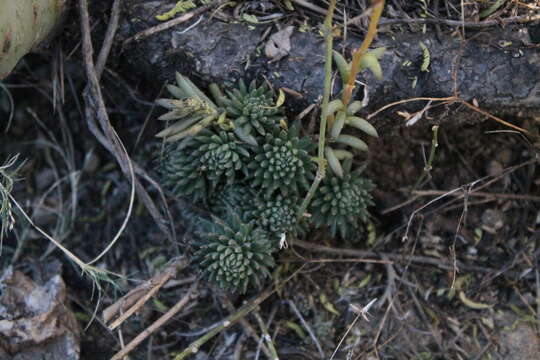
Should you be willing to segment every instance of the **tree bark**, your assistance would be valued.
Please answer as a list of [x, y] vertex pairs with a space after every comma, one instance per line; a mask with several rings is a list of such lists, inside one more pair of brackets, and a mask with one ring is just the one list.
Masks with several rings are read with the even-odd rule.
[[[479, 106], [496, 116], [540, 117], [540, 54], [537, 44], [532, 44], [527, 33], [527, 23], [505, 27], [494, 26], [484, 29], [467, 31], [467, 39], [444, 34], [439, 37], [432, 33], [399, 33], [381, 32], [373, 47], [386, 46], [387, 50], [381, 61], [384, 78], [381, 82], [368, 72], [362, 73], [359, 79], [368, 86], [369, 104], [363, 111], [366, 115], [394, 101], [418, 97], [448, 97], [457, 94], [462, 100], [478, 102]], [[271, 62], [264, 54], [263, 50], [266, 39], [260, 40], [268, 25], [250, 26], [204, 19], [192, 26], [199, 18], [194, 18], [190, 22], [155, 34], [150, 37], [129, 43], [125, 49], [125, 56], [130, 67], [152, 82], [171, 82], [176, 71], [183, 73], [204, 88], [211, 82], [222, 84], [233, 84], [238, 78], [261, 79], [264, 75], [275, 88], [286, 87], [299, 93], [303, 97], [288, 96], [289, 109], [297, 113], [311, 103], [315, 103], [322, 93], [324, 49], [322, 38], [316, 33], [294, 31], [291, 40], [291, 49], [288, 55], [279, 61]], [[123, 36], [127, 38], [158, 23], [154, 17], [161, 10], [153, 8], [151, 3], [133, 0], [127, 9], [126, 23], [123, 28]], [[377, 128], [393, 127], [405, 123], [404, 119], [397, 115], [397, 111], [417, 112], [426, 105], [427, 101], [417, 101], [394, 107], [373, 118]], [[455, 122], [475, 121], [486, 117], [458, 105], [450, 107], [437, 107], [428, 113], [439, 121]], [[362, 39], [350, 36], [346, 43], [337, 44], [336, 49], [350, 55], [351, 47], [358, 47]], [[420, 42], [429, 50], [430, 62], [427, 71], [422, 71], [423, 51]], [[357, 97], [363, 96], [359, 91]]]
[[0, 3], [0, 79], [4, 78], [10, 73], [22, 56], [37, 49], [44, 41], [48, 39], [57, 27], [67, 6], [68, 0], [5, 0]]

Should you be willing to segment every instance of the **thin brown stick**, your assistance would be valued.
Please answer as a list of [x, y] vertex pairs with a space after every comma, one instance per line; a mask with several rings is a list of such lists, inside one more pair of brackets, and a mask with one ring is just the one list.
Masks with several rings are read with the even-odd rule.
[[201, 14], [214, 7], [219, 6], [228, 0], [216, 0], [211, 3], [207, 5], [201, 6], [197, 8], [192, 11], [188, 12], [183, 15], [168, 21], [164, 22], [152, 27], [142, 31], [129, 38], [124, 41], [124, 46], [134, 41], [139, 41], [143, 39], [147, 38], [160, 32], [185, 22], [200, 14]]
[[[529, 195], [515, 194], [493, 193], [476, 191], [472, 190], [468, 195], [474, 197], [490, 197], [502, 199], [517, 200], [525, 200], [537, 202], [540, 202], [540, 196]], [[413, 191], [412, 194], [418, 197], [425, 196], [435, 196], [442, 195], [447, 193], [447, 191], [437, 190], [421, 190], [417, 191]], [[455, 193], [450, 195], [460, 198], [464, 197], [463, 193]]]
[[[168, 280], [175, 276], [179, 270], [187, 265], [187, 261], [185, 258], [181, 258], [169, 265], [166, 269], [137, 287], [131, 291], [115, 303], [103, 311], [103, 317], [105, 322], [108, 322], [117, 312], [122, 312], [120, 316], [108, 326], [109, 330], [113, 330], [120, 325], [143, 306]], [[127, 311], [123, 312], [123, 307], [129, 307]]]
[[514, 129], [533, 138], [538, 136], [531, 133], [529, 131], [517, 126], [510, 123], [493, 115], [486, 111], [474, 105], [469, 103], [465, 100], [459, 99], [459, 102], [463, 104], [471, 109], [484, 115], [491, 119], [496, 121], [506, 126]]
[[299, 319], [303, 327], [305, 328], [309, 335], [312, 340], [316, 346], [322, 360], [326, 357], [326, 356], [319, 342], [317, 337], [298, 309], [294, 302], [292, 300], [288, 300], [288, 304], [293, 312]]
[[[391, 260], [396, 261], [407, 261], [415, 263], [421, 263], [436, 266], [444, 270], [452, 270], [453, 266], [452, 262], [446, 261], [436, 258], [427, 256], [411, 255], [391, 253], [376, 252], [367, 250], [362, 250], [346, 248], [337, 248], [315, 244], [310, 242], [297, 239], [293, 240], [292, 245], [301, 247], [307, 250], [345, 256], [370, 257], [386, 257]], [[494, 269], [480, 266], [463, 264], [458, 261], [459, 268], [466, 270], [484, 273], [493, 273], [497, 271]]]
[[112, 6], [110, 21], [106, 31], [105, 37], [99, 54], [97, 59], [95, 68], [96, 70], [96, 74], [99, 80], [104, 69], [108, 56], [110, 52], [119, 22], [121, 4], [122, 0], [115, 0]]
[[374, 112], [368, 115], [367, 118], [368, 120], [372, 118], [381, 112], [391, 107], [404, 103], [416, 101], [438, 101], [449, 102], [456, 101], [459, 99], [458, 98], [454, 96], [450, 96], [450, 97], [439, 98], [427, 97], [420, 97], [401, 100], [385, 105]]
[[[325, 263], [364, 263], [387, 264], [393, 264], [393, 262], [388, 260], [375, 259], [357, 258], [347, 258], [345, 259], [314, 259], [310, 260], [300, 259], [294, 259], [278, 260], [278, 263], [301, 263], [308, 264], [314, 263], [312, 264]], [[295, 255], [298, 256], [297, 252]]]
[[[328, 15], [327, 14], [327, 10], [309, 2], [305, 0], [290, 0], [293, 2], [312, 11], [320, 14], [324, 16]], [[339, 20], [343, 20], [343, 17], [337, 14], [333, 16]]]
[[[239, 321], [240, 324], [244, 330], [245, 334], [246, 334], [253, 339], [255, 343], [259, 344], [262, 350], [266, 356], [270, 359], [272, 359], [272, 355], [270, 351], [267, 346], [263, 343], [261, 338], [253, 327], [246, 318], [240, 318]], [[224, 300], [224, 304], [228, 311], [232, 314], [236, 313], [239, 310], [235, 308], [230, 300], [225, 295]]]
[[199, 283], [195, 282], [188, 290], [186, 294], [168, 311], [146, 329], [138, 335], [131, 341], [120, 351], [113, 356], [110, 360], [120, 360], [128, 354], [138, 345], [155, 331], [161, 327], [170, 319], [184, 307], [194, 296], [195, 290]]
[[353, 89], [354, 89], [356, 81], [356, 77], [359, 69], [359, 65], [362, 58], [366, 53], [369, 47], [373, 41], [376, 35], [379, 20], [385, 5], [384, 0], [373, 0], [373, 10], [367, 32], [363, 41], [358, 49], [354, 52], [350, 67], [350, 74], [348, 78], [343, 92], [342, 101], [345, 106], [347, 106], [351, 98]]
[[386, 105], [380, 108], [367, 116], [367, 120], [372, 118], [381, 112], [389, 108], [400, 104], [409, 102], [422, 100], [433, 101], [442, 101], [445, 103], [451, 103], [455, 102], [460, 103], [473, 110], [484, 115], [489, 118], [501, 124], [516, 130], [530, 137], [534, 138], [538, 138], [538, 136], [532, 133], [527, 130], [512, 124], [502, 119], [497, 117], [482, 109], [456, 96], [452, 96], [443, 98], [419, 97], [397, 101]]
[[[145, 171], [132, 161], [123, 147], [110, 122], [102, 96], [98, 78], [95, 69], [93, 58], [93, 47], [90, 35], [91, 34], [87, 0], [79, 0], [79, 8], [81, 20], [81, 26], [83, 50], [83, 55], [88, 81], [87, 87], [83, 93], [86, 105], [85, 110], [85, 116], [90, 130], [98, 140], [116, 159], [121, 169], [126, 176], [130, 175], [131, 165], [137, 174], [148, 179], [150, 178]], [[137, 178], [133, 178], [136, 190], [138, 195], [158, 225], [161, 231], [165, 233], [172, 243], [176, 243], [174, 233], [166, 225], [166, 220], [162, 217], [154, 203], [146, 191]], [[99, 122], [99, 128], [95, 121], [96, 116]]]
[[381, 18], [380, 25], [409, 24], [434, 24], [445, 25], [469, 28], [484, 28], [499, 25], [504, 26], [516, 23], [528, 23], [540, 21], [540, 15], [520, 15], [522, 16], [517, 16], [505, 18], [500, 18], [476, 22], [472, 21], [464, 21], [433, 18], [415, 18], [391, 19]]

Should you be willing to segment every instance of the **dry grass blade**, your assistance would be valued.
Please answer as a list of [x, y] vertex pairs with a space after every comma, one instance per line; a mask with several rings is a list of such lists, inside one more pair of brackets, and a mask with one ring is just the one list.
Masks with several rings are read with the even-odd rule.
[[225, 329], [242, 319], [256, 308], [269, 297], [281, 288], [303, 270], [305, 265], [303, 265], [287, 278], [274, 287], [271, 287], [264, 291], [258, 296], [250, 302], [245, 305], [236, 312], [232, 314], [223, 320], [220, 325], [212, 329], [201, 337], [193, 342], [185, 349], [181, 353], [176, 356], [174, 360], [182, 360], [192, 354], [196, 353], [200, 348], [205, 343]]
[[[131, 179], [132, 189], [132, 194], [128, 214], [120, 230], [123, 231], [130, 214], [134, 197], [134, 190], [136, 190], [139, 196], [154, 219], [160, 228], [169, 238], [174, 244], [174, 231], [169, 230], [165, 225], [167, 222], [159, 212], [153, 201], [134, 174], [136, 172], [146, 178], [149, 178], [145, 171], [132, 162], [126, 150], [111, 124], [109, 118], [101, 92], [98, 75], [95, 68], [93, 58], [93, 49], [91, 38], [87, 0], [79, 0], [79, 8], [81, 20], [81, 26], [83, 50], [83, 54], [88, 82], [88, 86], [84, 92], [84, 96], [86, 104], [85, 115], [88, 125], [91, 131], [98, 140], [107, 150], [113, 154], [125, 175]], [[117, 235], [106, 250], [110, 248], [121, 232], [119, 231]], [[108, 25], [115, 27], [117, 23], [113, 22]], [[94, 119], [97, 118], [99, 123], [99, 128]], [[111, 45], [104, 44], [105, 49]], [[111, 35], [106, 39], [112, 39]]]
[[216, 0], [209, 4], [201, 6], [194, 10], [183, 15], [150, 28], [140, 32], [129, 38], [124, 41], [124, 46], [134, 41], [138, 41], [146, 38], [165, 30], [180, 24], [186, 22], [196, 16], [201, 14], [214, 7], [218, 7], [227, 1], [225, 0]]
[[103, 311], [103, 319], [105, 323], [109, 322], [113, 317], [119, 314], [118, 318], [108, 325], [109, 330], [114, 330], [143, 306], [152, 296], [158, 292], [161, 287], [177, 274], [178, 271], [187, 265], [187, 261], [184, 257], [176, 260], [163, 271], [132, 290], [116, 302]]
[[540, 21], [540, 15], [522, 15], [513, 17], [493, 19], [481, 21], [463, 21], [446, 19], [426, 18], [391, 19], [380, 19], [380, 25], [407, 24], [436, 24], [470, 28], [472, 29], [477, 28], [484, 28], [498, 25], [503, 26], [518, 23], [536, 23]]
[[11, 198], [10, 200], [11, 193], [15, 179], [16, 169], [11, 169], [18, 159], [18, 155], [15, 155], [4, 163], [0, 168], [0, 219], [2, 223], [0, 230], [0, 255], [2, 248], [2, 241], [7, 232], [12, 230], [15, 223], [15, 220], [12, 213]]
[[138, 345], [154, 332], [162, 326], [176, 314], [191, 300], [197, 295], [195, 291], [199, 283], [195, 282], [188, 290], [186, 294], [168, 311], [146, 329], [138, 335], [120, 351], [113, 356], [110, 360], [118, 360], [122, 359], [127, 355]]

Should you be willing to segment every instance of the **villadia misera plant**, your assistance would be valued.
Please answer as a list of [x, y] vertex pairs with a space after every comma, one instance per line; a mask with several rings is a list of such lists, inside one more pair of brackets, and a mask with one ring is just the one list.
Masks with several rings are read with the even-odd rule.
[[250, 171], [249, 178], [250, 187], [261, 189], [265, 194], [269, 195], [277, 191], [285, 196], [290, 195], [298, 195], [302, 190], [306, 192], [313, 177], [314, 164], [309, 154], [314, 148], [314, 144], [307, 138], [301, 138], [297, 127], [293, 126], [288, 130], [277, 128], [272, 131], [267, 133], [259, 146], [254, 148], [255, 156], [247, 166]]
[[198, 248], [196, 255], [199, 259], [199, 263], [204, 272], [210, 279], [224, 289], [245, 292], [250, 285], [261, 287], [263, 278], [270, 276], [270, 270], [274, 265], [272, 254], [277, 248], [270, 234], [256, 226], [254, 222], [245, 223], [241, 220], [239, 215], [234, 212], [228, 216], [226, 221], [216, 217], [209, 221], [204, 222], [198, 234]]
[[368, 206], [373, 204], [372, 198], [370, 194], [374, 187], [372, 181], [361, 176], [361, 170], [351, 171], [351, 162], [349, 159], [345, 164], [344, 172], [341, 177], [332, 172], [327, 175], [318, 189], [310, 206], [311, 220], [316, 227], [329, 226], [332, 236], [336, 236], [339, 233], [343, 238], [347, 238], [351, 236], [359, 236], [362, 225], [367, 221], [369, 214], [367, 210]]
[[182, 75], [176, 74], [176, 85], [169, 85], [168, 90], [176, 99], [159, 99], [158, 103], [169, 111], [159, 118], [171, 124], [157, 135], [167, 141], [158, 164], [163, 186], [174, 194], [188, 199], [190, 203], [204, 209], [208, 215], [193, 221], [197, 229], [196, 253], [200, 269], [215, 283], [227, 290], [244, 292], [251, 286], [260, 286], [274, 264], [272, 254], [279, 249], [280, 240], [289, 236], [303, 236], [312, 228], [328, 228], [333, 236], [349, 237], [357, 235], [368, 216], [367, 207], [372, 204], [370, 193], [373, 187], [372, 182], [362, 177], [359, 171], [352, 170], [354, 151], [367, 149], [367, 145], [354, 134], [341, 134], [346, 125], [372, 136], [377, 136], [375, 129], [366, 121], [355, 115], [361, 107], [358, 100], [345, 105], [340, 101], [330, 102], [331, 124], [323, 154], [328, 165], [328, 171], [321, 186], [315, 189], [313, 201], [307, 209], [310, 217], [298, 217], [316, 174], [315, 152], [317, 145], [313, 139], [300, 134], [300, 124], [289, 126], [283, 114], [280, 100], [276, 101], [266, 84], [258, 85], [253, 81], [248, 87], [241, 81], [236, 89], [223, 92], [215, 85], [210, 86], [214, 102]]

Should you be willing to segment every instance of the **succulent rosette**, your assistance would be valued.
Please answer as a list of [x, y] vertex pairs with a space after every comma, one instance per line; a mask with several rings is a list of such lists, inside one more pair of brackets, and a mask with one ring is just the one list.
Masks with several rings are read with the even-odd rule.
[[205, 199], [209, 191], [213, 190], [222, 183], [230, 185], [235, 181], [237, 174], [246, 172], [246, 161], [250, 155], [245, 144], [239, 141], [233, 133], [222, 130], [217, 131], [208, 129], [204, 129], [196, 136], [190, 139], [187, 144], [181, 143], [175, 143], [168, 146], [161, 160], [160, 168], [163, 184], [171, 190], [177, 196], [190, 196], [196, 199]]
[[339, 233], [343, 238], [347, 238], [360, 230], [362, 223], [366, 221], [369, 215], [367, 207], [373, 204], [370, 192], [374, 187], [374, 184], [368, 179], [361, 177], [360, 172], [354, 172], [346, 171], [342, 178], [332, 173], [329, 173], [317, 191], [312, 202], [310, 208], [311, 216], [311, 221], [318, 227], [325, 225], [329, 226], [332, 237]]
[[234, 291], [245, 292], [249, 286], [254, 285], [260, 287], [264, 278], [270, 276], [270, 270], [274, 265], [272, 253], [276, 248], [276, 243], [267, 232], [256, 226], [254, 222], [243, 222], [238, 214], [232, 213], [226, 221], [213, 216], [213, 222], [207, 221], [198, 235], [200, 241], [196, 255], [200, 260], [199, 264], [210, 280], [216, 283], [224, 289]]
[[248, 165], [250, 172], [250, 183], [252, 187], [261, 189], [267, 196], [278, 190], [285, 196], [298, 194], [301, 189], [309, 189], [310, 181], [313, 177], [314, 164], [311, 159], [309, 153], [315, 145], [307, 138], [299, 138], [297, 128], [292, 127], [288, 131], [277, 129], [271, 132], [267, 133], [262, 144], [255, 149], [256, 155]]

